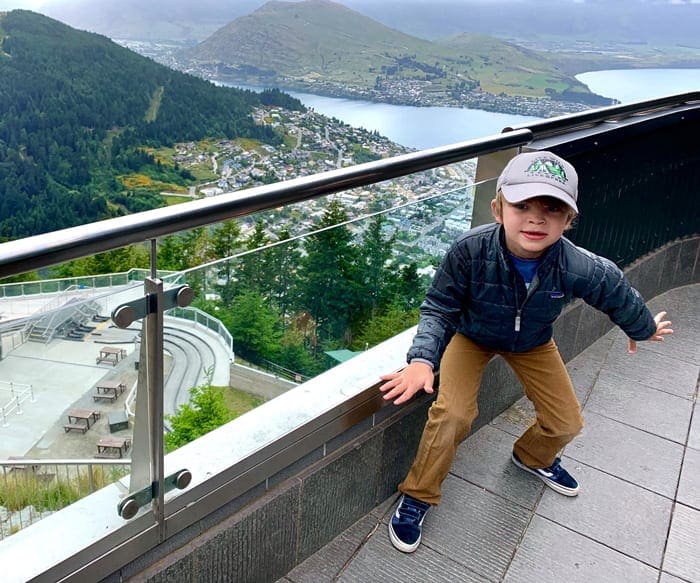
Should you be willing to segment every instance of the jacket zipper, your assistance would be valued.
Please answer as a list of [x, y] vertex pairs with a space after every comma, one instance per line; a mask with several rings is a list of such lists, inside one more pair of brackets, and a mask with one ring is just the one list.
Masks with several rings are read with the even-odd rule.
[[[514, 332], [520, 332], [521, 328], [521, 317], [522, 311], [525, 305], [528, 300], [536, 290], [539, 284], [539, 280], [537, 274], [535, 274], [531, 282], [524, 299], [516, 308], [516, 313], [514, 327]], [[516, 306], [519, 300], [517, 289], [518, 290], [517, 280], [516, 283]]]

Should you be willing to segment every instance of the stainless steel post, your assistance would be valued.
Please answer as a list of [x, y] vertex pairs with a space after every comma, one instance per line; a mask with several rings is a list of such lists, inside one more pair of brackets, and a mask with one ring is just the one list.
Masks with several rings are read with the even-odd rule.
[[151, 477], [153, 486], [153, 496], [152, 509], [160, 531], [160, 538], [164, 541], [164, 490], [163, 415], [164, 400], [163, 395], [163, 284], [159, 279], [145, 278], [145, 290], [151, 304], [148, 315], [144, 322], [145, 329], [144, 337], [147, 343], [147, 365], [150, 442]]

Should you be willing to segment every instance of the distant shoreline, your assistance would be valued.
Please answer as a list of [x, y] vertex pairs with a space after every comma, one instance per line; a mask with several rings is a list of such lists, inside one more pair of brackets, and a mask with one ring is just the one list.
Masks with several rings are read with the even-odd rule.
[[[553, 100], [548, 98], [517, 96], [497, 95], [486, 93], [469, 93], [461, 99], [456, 99], [443, 95], [438, 98], [417, 95], [405, 97], [377, 91], [348, 87], [333, 87], [323, 84], [317, 84], [290, 82], [265, 84], [258, 79], [242, 78], [224, 75], [213, 77], [204, 77], [217, 84], [256, 87], [261, 89], [274, 88], [284, 92], [299, 92], [334, 98], [368, 101], [375, 103], [383, 103], [391, 105], [421, 107], [451, 107], [465, 109], [476, 109], [496, 113], [531, 116], [543, 118], [574, 113], [590, 109], [593, 105], [583, 103]], [[607, 105], [613, 104], [612, 99]]]

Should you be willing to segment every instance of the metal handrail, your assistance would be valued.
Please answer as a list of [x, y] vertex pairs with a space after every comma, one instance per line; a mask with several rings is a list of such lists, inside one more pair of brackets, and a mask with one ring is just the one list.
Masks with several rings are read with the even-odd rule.
[[621, 105], [616, 105], [594, 109], [575, 114], [569, 114], [540, 121], [532, 121], [521, 124], [506, 127], [501, 131], [505, 133], [527, 129], [531, 131], [535, 140], [562, 133], [591, 126], [602, 122], [617, 120], [634, 115], [665, 109], [700, 101], [700, 91], [695, 91]]
[[3, 469], [19, 467], [62, 466], [103, 466], [120, 465], [127, 466], [131, 463], [129, 458], [109, 459], [81, 458], [53, 458], [49, 459], [24, 457], [16, 459], [0, 459], [0, 472]]
[[287, 181], [224, 194], [214, 197], [79, 226], [0, 244], [0, 279], [97, 253], [250, 214], [311, 199], [323, 195], [380, 182], [401, 176], [462, 161], [504, 149], [525, 145], [532, 140], [532, 134], [528, 129], [511, 132], [411, 153]]
[[[134, 282], [142, 283], [144, 278], [151, 272], [147, 269], [143, 268], [132, 268], [127, 271], [121, 272], [59, 278], [25, 281], [0, 284], [0, 298], [15, 298], [23, 296], [54, 293], [59, 294], [72, 289], [81, 289], [92, 288], [97, 289], [107, 287], [123, 286]], [[175, 272], [164, 270], [158, 270], [159, 277], [166, 277]], [[8, 294], [8, 290], [19, 290], [19, 293]], [[69, 287], [63, 287], [62, 284], [70, 283]], [[54, 286], [56, 289], [44, 289]]]

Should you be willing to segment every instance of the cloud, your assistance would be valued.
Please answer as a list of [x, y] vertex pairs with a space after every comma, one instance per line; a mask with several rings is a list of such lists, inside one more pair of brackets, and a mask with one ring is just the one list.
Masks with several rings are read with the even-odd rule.
[[16, 9], [25, 9], [35, 11], [40, 11], [40, 10], [44, 4], [44, 0], [0, 0], [0, 10], [6, 11]]

